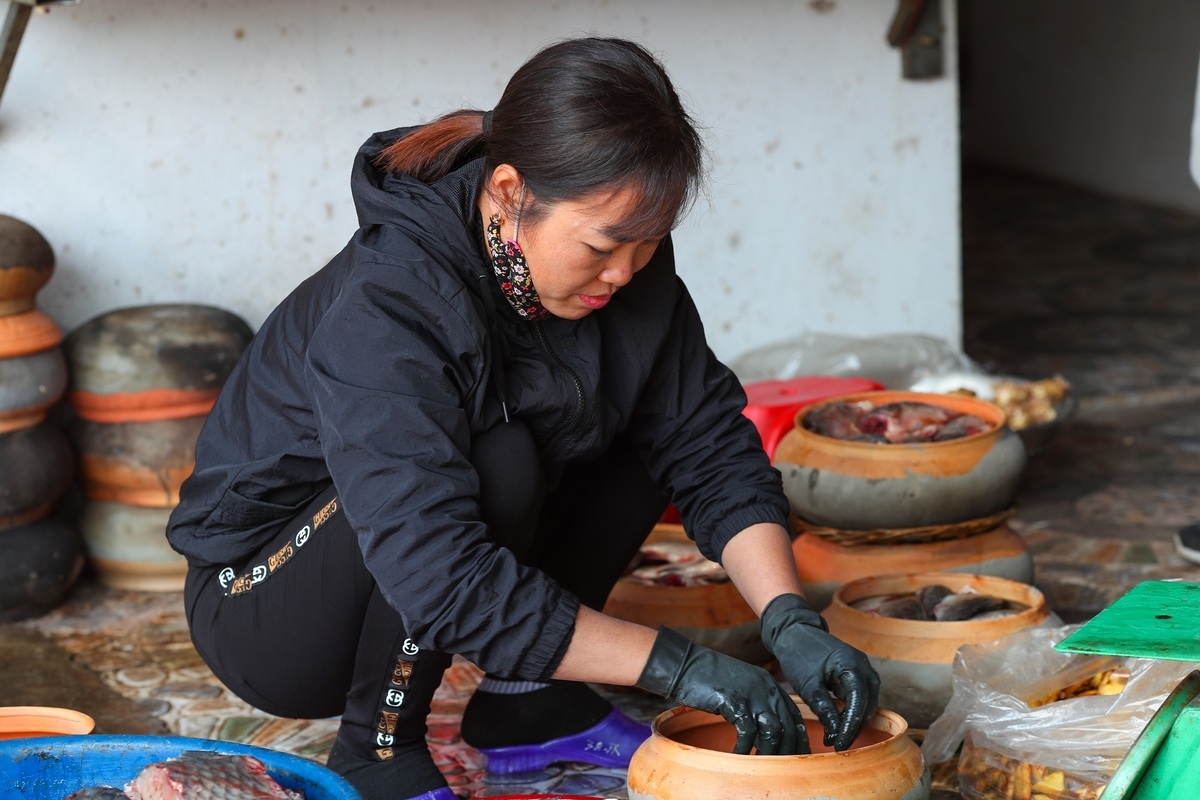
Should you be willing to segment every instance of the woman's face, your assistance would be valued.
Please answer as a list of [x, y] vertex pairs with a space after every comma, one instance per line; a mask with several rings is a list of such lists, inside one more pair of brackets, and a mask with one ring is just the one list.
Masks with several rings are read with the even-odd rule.
[[[614, 238], [613, 232], [633, 208], [638, 196], [630, 188], [614, 191], [601, 191], [577, 201], [564, 201], [548, 207], [544, 216], [535, 223], [520, 222], [517, 240], [525, 256], [532, 281], [544, 307], [556, 316], [567, 319], [578, 319], [604, 307], [616, 291], [627, 284], [650, 260], [662, 237], [632, 241]], [[506, 239], [512, 235], [511, 224], [506, 219], [503, 234]]]

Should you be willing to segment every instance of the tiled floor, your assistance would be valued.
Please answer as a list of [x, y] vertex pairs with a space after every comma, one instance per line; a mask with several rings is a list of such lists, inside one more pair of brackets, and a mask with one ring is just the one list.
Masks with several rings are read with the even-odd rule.
[[[995, 173], [968, 171], [965, 181], [964, 221], [966, 346], [970, 354], [999, 372], [1034, 377], [1062, 373], [1075, 385], [1080, 408], [1047, 450], [1032, 461], [1014, 524], [1034, 553], [1037, 583], [1064, 619], [1086, 619], [1142, 579], [1170, 576], [1200, 581], [1200, 570], [1175, 555], [1169, 534], [1180, 525], [1200, 519], [1200, 241], [1200, 218], [1106, 198], [1060, 185]], [[38, 619], [0, 627], [0, 705], [48, 704], [75, 707], [92, 714], [103, 733], [170, 733], [248, 742], [323, 760], [336, 729], [335, 720], [287, 721], [257, 712], [229, 694], [213, 678], [190, 646], [178, 594], [116, 593], [85, 578], [60, 608]], [[539, 790], [624, 798], [624, 776], [620, 771], [563, 769], [508, 785], [486, 782], [479, 755], [457, 739], [462, 706], [480, 677], [471, 664], [456, 661], [437, 696], [430, 723], [430, 742], [440, 765], [456, 790], [478, 797]], [[645, 720], [663, 707], [659, 700], [631, 691], [613, 691], [613, 700]]]

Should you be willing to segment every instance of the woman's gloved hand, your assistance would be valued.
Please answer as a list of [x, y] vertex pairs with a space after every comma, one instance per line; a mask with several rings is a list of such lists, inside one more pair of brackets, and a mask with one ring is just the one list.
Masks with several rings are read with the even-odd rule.
[[734, 753], [749, 754], [753, 748], [763, 755], [788, 755], [809, 752], [808, 739], [798, 707], [774, 678], [764, 669], [695, 644], [679, 633], [661, 626], [649, 657], [637, 683], [638, 687], [696, 709], [721, 715], [735, 727], [738, 735]]
[[[775, 598], [766, 606], [761, 617], [763, 643], [778, 660], [784, 674], [796, 692], [820, 720], [825, 730], [824, 742], [839, 751], [847, 750], [865, 723], [873, 717], [878, 703], [879, 677], [865, 654], [829, 634], [825, 621], [799, 594], [784, 594]], [[839, 714], [833, 696], [835, 692], [844, 702], [844, 710]]]

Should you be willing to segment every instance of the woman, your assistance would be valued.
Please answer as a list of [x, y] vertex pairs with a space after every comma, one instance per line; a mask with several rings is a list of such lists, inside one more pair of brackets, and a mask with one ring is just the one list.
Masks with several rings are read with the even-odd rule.
[[197, 443], [196, 468], [170, 521], [169, 540], [190, 562], [185, 601], [196, 648], [226, 685], [257, 708], [288, 717], [342, 717], [329, 762], [368, 798], [452, 798], [423, 741], [430, 701], [453, 654], [462, 654], [487, 672], [463, 717], [463, 737], [486, 755], [492, 772], [528, 772], [560, 759], [623, 767], [648, 732], [589, 689], [586, 681], [640, 687], [680, 703], [722, 714], [738, 728], [738, 752], [797, 753], [808, 749], [797, 709], [766, 670], [694, 645], [674, 631], [649, 629], [600, 614], [609, 591], [671, 499], [703, 552], [723, 564], [746, 599], [762, 616], [764, 642], [839, 749], [845, 749], [875, 706], [878, 679], [863, 655], [827, 634], [822, 618], [803, 601], [786, 529], [787, 503], [753, 426], [740, 413], [746, 399], [736, 379], [707, 349], [697, 311], [675, 272], [669, 233], [694, 196], [703, 171], [701, 143], [664, 70], [644, 48], [623, 40], [588, 38], [559, 42], [536, 55], [514, 75], [493, 112], [457, 111], [424, 126], [375, 135], [358, 153], [352, 186], [361, 226], [343, 252], [298, 287], [268, 318], [222, 392]]

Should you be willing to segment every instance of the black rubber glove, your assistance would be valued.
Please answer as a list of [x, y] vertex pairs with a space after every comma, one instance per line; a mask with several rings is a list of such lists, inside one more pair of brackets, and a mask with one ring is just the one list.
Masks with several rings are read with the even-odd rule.
[[695, 709], [721, 715], [736, 728], [737, 740], [734, 753], [749, 754], [753, 748], [762, 755], [789, 755], [809, 752], [808, 739], [798, 707], [774, 678], [764, 669], [695, 644], [679, 633], [662, 626], [636, 686]]
[[[796, 692], [816, 715], [825, 729], [824, 742], [839, 751], [847, 750], [865, 723], [874, 716], [878, 703], [879, 677], [865, 654], [831, 635], [823, 618], [798, 594], [784, 594], [773, 599], [764, 610], [761, 618], [763, 643], [778, 660], [781, 669]], [[834, 693], [844, 701], [844, 708], [840, 715], [834, 701]]]

